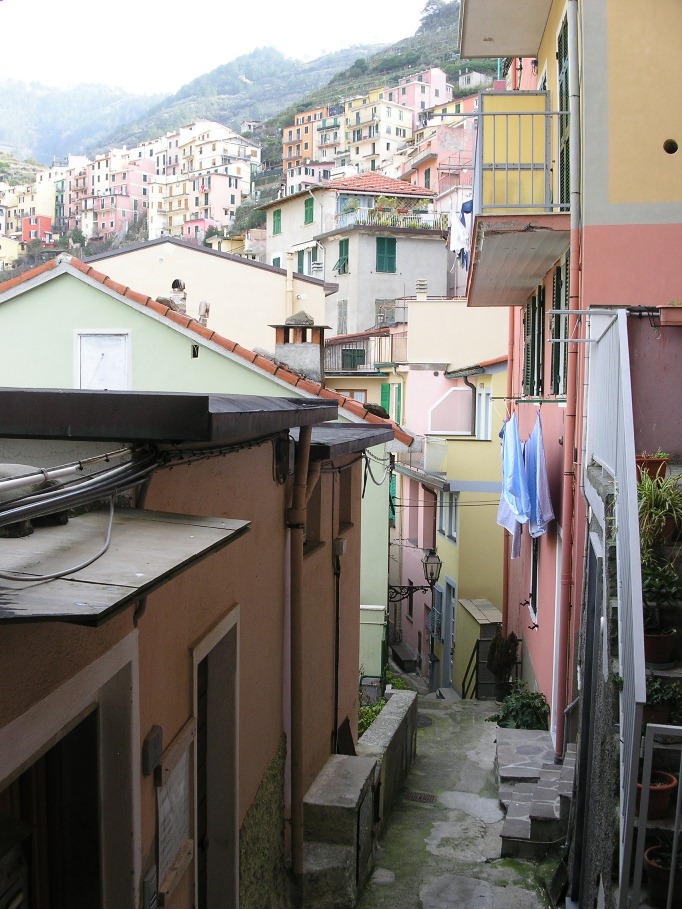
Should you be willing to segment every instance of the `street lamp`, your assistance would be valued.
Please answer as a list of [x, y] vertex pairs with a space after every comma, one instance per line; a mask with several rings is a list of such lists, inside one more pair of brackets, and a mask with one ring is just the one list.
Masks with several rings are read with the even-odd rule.
[[[402, 600], [410, 598], [414, 592], [431, 592], [431, 609], [433, 614], [435, 594], [435, 585], [439, 578], [442, 566], [442, 561], [435, 550], [430, 548], [426, 552], [421, 561], [427, 585], [388, 585], [388, 598], [389, 602], [397, 603]], [[435, 659], [433, 633], [430, 640], [429, 657], [429, 689], [433, 690], [435, 676], [434, 667]], [[397, 626], [398, 607], [396, 605], [396, 620], [395, 625]]]
[[439, 578], [442, 565], [442, 561], [434, 549], [429, 549], [421, 560], [423, 568], [426, 585], [389, 585], [388, 590], [388, 598], [389, 602], [397, 602], [408, 598], [415, 592], [427, 592], [432, 591]]

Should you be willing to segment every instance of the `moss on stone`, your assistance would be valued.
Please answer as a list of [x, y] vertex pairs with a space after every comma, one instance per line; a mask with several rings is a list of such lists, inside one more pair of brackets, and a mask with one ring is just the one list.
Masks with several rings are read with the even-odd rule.
[[286, 741], [283, 735], [278, 749], [268, 767], [240, 829], [240, 909], [288, 909], [291, 905], [289, 878], [285, 867], [284, 808], [284, 780], [286, 749]]

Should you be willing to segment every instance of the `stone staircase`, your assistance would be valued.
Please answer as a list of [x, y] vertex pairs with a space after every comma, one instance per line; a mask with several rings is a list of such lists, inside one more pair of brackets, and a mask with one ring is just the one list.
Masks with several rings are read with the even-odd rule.
[[563, 764], [554, 764], [554, 750], [549, 732], [498, 728], [495, 766], [499, 790], [499, 800], [507, 812], [501, 833], [501, 856], [538, 859], [543, 857], [552, 846], [562, 844], [566, 837], [570, 807], [573, 796], [576, 758], [575, 745], [568, 745]]

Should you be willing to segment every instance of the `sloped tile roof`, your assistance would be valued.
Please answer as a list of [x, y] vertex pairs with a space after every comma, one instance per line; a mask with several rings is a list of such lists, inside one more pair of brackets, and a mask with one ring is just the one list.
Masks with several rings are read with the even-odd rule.
[[356, 176], [329, 181], [322, 184], [322, 188], [348, 192], [360, 192], [377, 194], [389, 196], [410, 196], [418, 198], [432, 198], [436, 196], [435, 191], [427, 190], [422, 187], [413, 185], [405, 181], [387, 177], [379, 173], [366, 172]]
[[31, 270], [0, 284], [0, 294], [47, 274], [61, 265], [67, 265], [98, 283], [131, 301], [146, 308], [238, 357], [259, 369], [307, 393], [337, 402], [338, 407], [370, 423], [379, 423], [392, 426], [396, 440], [409, 447], [414, 439], [393, 421], [376, 417], [354, 399], [348, 398], [302, 376], [271, 360], [220, 335], [188, 316], [172, 310], [168, 306], [117, 282], [74, 257], [63, 254]]

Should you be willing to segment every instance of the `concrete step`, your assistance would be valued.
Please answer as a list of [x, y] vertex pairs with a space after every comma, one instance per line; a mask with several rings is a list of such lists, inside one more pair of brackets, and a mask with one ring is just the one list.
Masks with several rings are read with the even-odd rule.
[[497, 771], [500, 782], [499, 799], [507, 813], [501, 832], [501, 856], [539, 859], [554, 845], [564, 841], [567, 831], [571, 800], [573, 796], [575, 769], [575, 746], [569, 746], [563, 764], [555, 764], [549, 735], [528, 734], [526, 739], [520, 729], [512, 736], [505, 734], [498, 738]]

